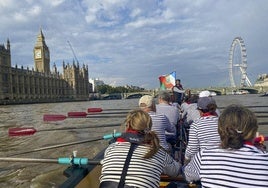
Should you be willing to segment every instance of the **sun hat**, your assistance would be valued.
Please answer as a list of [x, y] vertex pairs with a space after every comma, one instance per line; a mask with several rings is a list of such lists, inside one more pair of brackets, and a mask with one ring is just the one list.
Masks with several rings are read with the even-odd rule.
[[211, 104], [216, 104], [215, 100], [211, 97], [201, 97], [200, 99], [199, 97], [197, 104], [197, 108], [201, 110], [208, 110], [208, 105]]
[[154, 98], [152, 96], [148, 95], [146, 95], [142, 96], [139, 100], [139, 106], [142, 107], [151, 107], [153, 103]]

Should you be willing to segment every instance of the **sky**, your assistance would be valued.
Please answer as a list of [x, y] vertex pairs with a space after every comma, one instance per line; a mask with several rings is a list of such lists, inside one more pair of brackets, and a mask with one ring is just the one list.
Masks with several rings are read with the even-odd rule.
[[[268, 73], [268, 39], [267, 35], [268, 27], [267, 19], [268, 15], [268, 5], [267, 0], [44, 0], [0, 0], [0, 44], [6, 44], [7, 38], [11, 42], [11, 62], [13, 66], [34, 68], [33, 49], [41, 28], [50, 51], [50, 66], [56, 65], [61, 73], [63, 61], [72, 64], [76, 57], [80, 65], [87, 65], [89, 70], [89, 78], [99, 79], [110, 85], [115, 86], [133, 85], [149, 89], [160, 88], [158, 77], [176, 71], [176, 78], [181, 80], [182, 85], [186, 88], [221, 87], [230, 86], [229, 71], [229, 56], [232, 43], [236, 37], [242, 37], [246, 48], [247, 62], [246, 74], [253, 85], [260, 74]], [[240, 53], [240, 48], [237, 43], [234, 48], [233, 65], [239, 64], [241, 60]], [[235, 79], [241, 75], [238, 66], [232, 66]], [[74, 53], [69, 44], [72, 46]]]

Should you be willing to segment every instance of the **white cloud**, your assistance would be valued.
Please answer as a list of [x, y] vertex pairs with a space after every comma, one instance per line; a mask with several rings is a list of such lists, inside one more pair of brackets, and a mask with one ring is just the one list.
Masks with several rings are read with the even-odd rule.
[[105, 0], [101, 1], [93, 0], [66, 1], [62, 0], [37, 1], [31, 0], [12, 1], [1, 0], [0, 5], [1, 16], [0, 21], [0, 41], [5, 41], [7, 37], [11, 39], [12, 65], [33, 65], [33, 57], [32, 52], [37, 35], [41, 26], [51, 53], [51, 66], [55, 63], [60, 67], [63, 60], [71, 62], [74, 58], [67, 41], [71, 42], [79, 62], [89, 64], [89, 76], [102, 79], [108, 83], [120, 85], [130, 85], [145, 86], [152, 88], [159, 87], [158, 76], [164, 74], [175, 71], [186, 87], [210, 86], [228, 82], [228, 66], [229, 48], [234, 37], [240, 36], [244, 39], [248, 54], [248, 71], [254, 82], [258, 74], [268, 72], [266, 57], [268, 40], [266, 34], [267, 29], [266, 18], [268, 14], [268, 5], [265, 0], [239, 0], [233, 1], [217, 0], [204, 0], [194, 1], [182, 0], [178, 1], [170, 0], [161, 1]]

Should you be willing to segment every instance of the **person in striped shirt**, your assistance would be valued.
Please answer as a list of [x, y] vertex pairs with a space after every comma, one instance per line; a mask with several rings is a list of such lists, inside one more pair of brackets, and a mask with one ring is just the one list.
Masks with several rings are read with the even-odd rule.
[[[159, 188], [160, 176], [163, 173], [169, 176], [175, 177], [178, 176], [182, 166], [177, 162], [160, 146], [158, 137], [155, 132], [151, 130], [152, 126], [152, 120], [149, 114], [139, 109], [129, 112], [125, 120], [126, 130], [124, 134], [120, 137], [106, 149], [103, 161], [102, 170], [100, 178], [100, 188], [116, 188], [121, 186], [127, 188]], [[127, 163], [127, 158], [131, 160]], [[134, 152], [130, 155], [130, 151]]]
[[171, 100], [171, 96], [168, 91], [163, 91], [163, 90], [158, 93], [158, 104], [156, 104], [156, 113], [165, 115], [168, 119], [172, 126], [174, 126], [175, 132], [171, 133], [166, 132], [166, 138], [168, 142], [173, 143], [171, 142], [176, 142], [176, 136], [177, 126], [179, 118], [179, 111], [178, 107], [174, 106], [173, 106], [170, 104]]
[[254, 139], [258, 129], [257, 119], [254, 113], [247, 108], [239, 105], [230, 105], [224, 109], [219, 118], [218, 125], [218, 130], [221, 140], [221, 145], [217, 147], [202, 150], [196, 154], [191, 162], [184, 167], [184, 174], [187, 181], [201, 180], [202, 187], [210, 188], [219, 187], [221, 188], [226, 187], [252, 188], [261, 187], [268, 187], [268, 153], [255, 146]]
[[193, 122], [190, 127], [189, 134], [188, 142], [185, 153], [185, 163], [187, 163], [198, 151], [202, 149], [220, 144], [220, 137], [218, 133], [218, 116], [216, 112], [215, 111], [217, 107], [215, 100], [210, 97], [202, 97], [198, 99], [197, 106], [198, 111], [199, 109], [200, 115], [201, 117]]
[[173, 126], [165, 115], [156, 113], [156, 106], [155, 101], [153, 97], [149, 95], [145, 95], [141, 97], [139, 101], [139, 106], [143, 111], [148, 113], [152, 119], [152, 130], [155, 131], [160, 141], [160, 145], [165, 149], [170, 152], [171, 152], [171, 147], [169, 143], [167, 142], [166, 138], [166, 134], [172, 134], [176, 133], [176, 129], [175, 126]]
[[185, 124], [186, 122], [187, 126], [189, 126], [196, 120], [200, 118], [200, 113], [198, 109], [197, 109], [198, 95], [195, 95], [195, 94], [191, 96], [186, 103], [188, 104], [186, 105], [184, 105], [185, 107], [183, 108], [183, 103], [182, 105], [182, 106], [181, 106], [183, 110], [181, 111], [183, 111], [182, 115], [185, 120]]

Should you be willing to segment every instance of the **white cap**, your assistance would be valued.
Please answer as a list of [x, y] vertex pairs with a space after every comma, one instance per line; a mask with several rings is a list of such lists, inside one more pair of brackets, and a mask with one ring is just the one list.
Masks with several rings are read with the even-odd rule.
[[154, 101], [154, 98], [152, 96], [148, 95], [146, 95], [142, 96], [139, 100], [139, 106], [142, 107], [146, 107], [144, 106], [148, 107], [151, 107]]
[[210, 97], [211, 95], [210, 91], [206, 90], [205, 91], [201, 91], [199, 94], [199, 98], [204, 97]]

